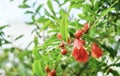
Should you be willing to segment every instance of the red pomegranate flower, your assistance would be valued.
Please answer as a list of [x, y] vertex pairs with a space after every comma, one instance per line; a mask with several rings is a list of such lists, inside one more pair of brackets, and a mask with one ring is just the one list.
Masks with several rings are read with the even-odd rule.
[[82, 46], [83, 48], [84, 43], [82, 39], [75, 39], [74, 42], [74, 49], [76, 46], [79, 50]]
[[61, 48], [61, 54], [64, 55], [68, 53], [68, 50], [65, 48]]
[[65, 44], [63, 40], [59, 45], [59, 48], [64, 48]]
[[47, 74], [49, 75], [47, 76], [57, 76], [56, 73], [56, 72], [57, 71], [53, 70]]
[[49, 66], [47, 66], [46, 65], [45, 70], [48, 74], [50, 71], [50, 70]]
[[75, 59], [80, 62], [87, 62], [88, 60], [88, 54], [84, 48], [85, 47], [81, 47], [79, 50], [76, 46], [73, 50], [72, 54]]
[[68, 45], [72, 43], [73, 40], [69, 38], [67, 41]]
[[58, 39], [62, 39], [62, 37], [61, 33], [58, 33], [57, 36]]
[[102, 50], [95, 42], [94, 44], [93, 42], [92, 47], [91, 53], [93, 57], [98, 58], [102, 56]]
[[89, 27], [88, 23], [85, 23], [83, 28], [82, 29], [82, 30], [84, 33], [87, 32], [87, 31]]
[[85, 23], [84, 26], [85, 29], [88, 29], [89, 27], [88, 23]]
[[83, 32], [82, 30], [77, 30], [75, 33], [75, 37], [78, 39], [82, 36]]
[[80, 39], [83, 45], [85, 45], [85, 40], [81, 39]]

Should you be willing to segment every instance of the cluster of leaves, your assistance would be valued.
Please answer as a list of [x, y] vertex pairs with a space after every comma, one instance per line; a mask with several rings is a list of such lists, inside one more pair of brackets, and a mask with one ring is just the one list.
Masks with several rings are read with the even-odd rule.
[[[117, 56], [120, 46], [120, 39], [116, 40], [116, 36], [120, 36], [120, 9], [119, 0], [61, 0], [47, 0], [47, 2], [43, 4], [36, 4], [39, 2], [35, 2], [34, 1], [32, 5], [27, 4], [28, 0], [23, 0], [23, 5], [22, 3], [19, 7], [28, 10], [24, 13], [32, 15], [31, 16], [32, 21], [27, 24], [31, 24], [36, 26], [35, 30], [32, 31], [37, 33], [34, 39], [34, 43], [35, 45], [32, 51], [32, 53], [34, 57], [33, 70], [33, 74], [36, 76], [46, 76], [46, 74], [45, 69], [44, 71], [45, 66], [49, 66], [51, 69], [55, 69], [57, 73], [58, 76], [66, 76], [64, 75], [73, 76], [80, 76], [78, 75], [85, 76], [96, 76], [97, 72], [101, 71], [106, 75], [110, 73], [111, 73], [116, 76], [119, 76], [119, 73], [115, 70], [113, 68], [111, 72], [110, 70], [113, 66], [118, 67], [120, 67], [120, 60], [119, 62], [120, 57], [118, 54]], [[69, 38], [74, 39], [74, 35], [75, 31], [82, 28], [84, 23], [80, 23], [83, 21], [88, 22], [90, 26], [90, 27], [87, 33], [82, 36], [82, 40], [83, 38], [86, 42], [86, 45], [85, 45], [88, 52], [90, 52], [91, 48], [90, 44], [92, 43], [90, 42], [96, 42], [104, 51], [104, 55], [99, 59], [95, 59], [91, 56], [88, 62], [83, 64], [76, 61], [75, 61], [71, 55], [72, 50], [72, 46], [66, 47], [69, 51], [69, 53], [68, 54], [64, 56], [60, 54], [60, 50], [58, 46], [61, 42], [56, 36], [59, 31], [62, 35], [63, 39], [66, 43]], [[77, 14], [77, 16], [74, 15], [74, 13], [71, 14], [72, 11], [76, 12], [75, 10], [81, 11], [82, 13]], [[47, 33], [47, 36], [41, 36], [41, 32], [46, 33]], [[43, 37], [44, 43], [42, 44], [41, 45], [40, 41]], [[34, 9], [35, 10], [30, 10], [30, 8]], [[110, 60], [112, 62], [109, 64]], [[56, 10], [57, 7], [57, 12]]]

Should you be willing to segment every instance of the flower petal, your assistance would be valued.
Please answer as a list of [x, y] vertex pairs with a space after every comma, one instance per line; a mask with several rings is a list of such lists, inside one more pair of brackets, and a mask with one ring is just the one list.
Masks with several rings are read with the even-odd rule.
[[77, 47], [75, 47], [72, 53], [73, 56], [77, 61], [82, 62], [87, 62], [88, 60], [88, 54], [84, 48], [85, 47], [81, 47], [79, 50]]
[[93, 57], [98, 58], [102, 56], [102, 50], [95, 42], [94, 44], [93, 42], [92, 47], [91, 53]]

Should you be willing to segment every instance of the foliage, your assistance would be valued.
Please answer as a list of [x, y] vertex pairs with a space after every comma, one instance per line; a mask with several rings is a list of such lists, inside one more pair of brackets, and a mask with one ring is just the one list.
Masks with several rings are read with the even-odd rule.
[[[37, 6], [37, 2], [35, 2], [31, 5], [27, 4], [30, 6], [32, 6], [27, 9], [26, 14], [31, 14], [32, 18], [31, 16], [32, 21], [27, 24], [33, 24], [36, 26], [36, 30], [35, 30], [37, 35], [35, 38], [34, 42], [35, 46], [32, 53], [33, 53], [34, 57], [33, 70], [33, 72], [36, 76], [37, 74], [39, 75], [46, 76], [45, 69], [44, 71], [45, 66], [49, 66], [51, 70], [52, 69], [55, 69], [57, 73], [58, 76], [67, 76], [65, 75], [72, 76], [96, 76], [97, 72], [101, 71], [106, 75], [110, 73], [117, 76], [119, 75], [116, 70], [110, 71], [109, 72], [109, 68], [111, 68], [116, 65], [120, 63], [119, 59], [120, 57], [119, 55], [117, 55], [119, 48], [120, 39], [118, 40], [114, 39], [118, 36], [120, 36], [120, 32], [119, 30], [120, 26], [119, 21], [120, 23], [120, 9], [119, 0], [62, 0], [64, 1], [56, 0], [47, 0], [47, 2], [42, 4], [40, 4]], [[66, 45], [67, 45], [68, 38], [74, 40], [74, 34], [76, 30], [82, 29], [84, 22], [86, 22], [89, 24], [89, 30], [83, 36], [82, 34], [82, 39], [84, 39], [86, 43], [85, 46], [90, 55], [91, 48], [91, 44], [94, 42], [98, 44], [102, 49], [103, 51], [103, 55], [102, 57], [98, 59], [91, 56], [89, 57], [89, 61], [86, 63], [81, 63], [76, 61], [71, 54], [72, 52], [73, 43], [66, 47], [69, 51], [70, 52], [66, 55], [62, 55], [60, 52], [60, 48], [58, 47], [61, 42], [61, 40], [57, 39], [57, 33], [61, 33], [62, 37], [62, 41], [63, 39]], [[47, 34], [47, 36], [43, 37], [39, 36], [42, 35], [39, 33], [43, 32]], [[41, 40], [39, 39], [44, 38], [44, 43], [40, 44]], [[34, 11], [28, 10], [30, 8], [34, 8], [36, 9]], [[74, 13], [78, 10], [78, 14]], [[83, 13], [79, 13], [80, 11]], [[111, 61], [110, 65], [109, 61]], [[26, 0], [26, 5], [27, 3], [27, 1]], [[113, 47], [111, 46], [116, 45]]]
[[[33, 70], [33, 75], [36, 76], [47, 76], [47, 73], [45, 72], [45, 68], [47, 65], [51, 69], [55, 69], [57, 74], [57, 76], [96, 76], [98, 72], [102, 72], [105, 76], [111, 74], [116, 75], [114, 76], [119, 76], [119, 72], [113, 67], [120, 67], [120, 60], [119, 62], [120, 56], [118, 55], [117, 55], [120, 49], [120, 39], [116, 39], [120, 34], [120, 4], [119, 6], [120, 1], [118, 0], [61, 0], [47, 0], [47, 2], [40, 4], [39, 5], [37, 1], [32, 4], [33, 5], [27, 4], [28, 0], [23, 0], [23, 2], [19, 7], [24, 9], [26, 10], [25, 14], [30, 14], [31, 16], [31, 21], [26, 23], [37, 27], [32, 31], [36, 33], [36, 35], [34, 38], [34, 46], [32, 51], [33, 59], [34, 57], [33, 62], [34, 61], [32, 66]], [[81, 39], [85, 40], [86, 43], [85, 46], [86, 49], [89, 54], [89, 59], [86, 63], [82, 63], [78, 62], [73, 58], [72, 54], [73, 48], [73, 40], [75, 39], [74, 34], [76, 30], [80, 30], [86, 22], [89, 24], [89, 28], [87, 32], [82, 35]], [[91, 46], [93, 42], [98, 44], [99, 46], [103, 51], [103, 55], [99, 58], [95, 58], [91, 56]], [[60, 52], [59, 44], [63, 41], [64, 41], [66, 46], [67, 51], [68, 49], [68, 54], [64, 55], [63, 56]], [[62, 37], [62, 39], [58, 39], [57, 36], [58, 33], [61, 33]], [[71, 45], [67, 43], [70, 38], [72, 42]], [[44, 40], [43, 44], [41, 41]], [[30, 9], [34, 9], [35, 10], [30, 10]], [[78, 14], [76, 13], [78, 10]]]
[[5, 32], [4, 34], [4, 29], [7, 28], [8, 25], [2, 25], [4, 26], [0, 26], [0, 71], [3, 71], [1, 70], [5, 71], [5, 75], [3, 74], [4, 72], [0, 72], [0, 75], [2, 76], [19, 76], [17, 75], [21, 76], [25, 76], [28, 75], [26, 76], [32, 75], [31, 71], [32, 72], [31, 68], [32, 70], [32, 55], [31, 57], [32, 52], [31, 50], [27, 50], [27, 49], [24, 50], [17, 47], [12, 44], [17, 40], [19, 39], [24, 35], [17, 36], [19, 37], [14, 38], [14, 42], [13, 40], [10, 41], [10, 36], [6, 36]]

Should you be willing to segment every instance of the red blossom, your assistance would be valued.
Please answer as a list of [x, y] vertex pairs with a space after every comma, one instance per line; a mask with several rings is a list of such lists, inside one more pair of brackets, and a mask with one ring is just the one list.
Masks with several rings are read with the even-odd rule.
[[61, 33], [58, 33], [57, 36], [58, 39], [62, 39], [62, 37]]
[[50, 71], [50, 70], [49, 66], [47, 66], [46, 65], [45, 70], [48, 74]]
[[51, 70], [52, 76], [56, 76], [56, 70], [52, 70], [52, 72]]
[[80, 39], [83, 45], [85, 45], [85, 40], [81, 39]]
[[94, 44], [93, 42], [92, 47], [91, 53], [93, 57], [98, 58], [102, 56], [102, 50], [95, 42]]
[[72, 39], [69, 38], [67, 42], [68, 44], [68, 45], [72, 43]]
[[74, 42], [74, 49], [76, 46], [79, 50], [84, 44], [82, 40], [83, 39], [75, 39]]
[[89, 27], [88, 23], [85, 23], [83, 28], [82, 29], [82, 30], [84, 33], [88, 31], [87, 30], [89, 29]]
[[83, 32], [82, 30], [77, 30], [75, 33], [75, 37], [78, 39], [82, 36]]
[[64, 48], [65, 44], [63, 40], [59, 45], [59, 48]]
[[89, 27], [88, 23], [85, 23], [84, 26], [85, 29], [88, 29]]
[[88, 60], [88, 54], [84, 48], [85, 47], [81, 47], [79, 50], [77, 47], [74, 47], [72, 54], [75, 59], [80, 62], [87, 62]]
[[53, 70], [47, 74], [49, 75], [47, 76], [57, 76], [56, 73], [56, 72], [57, 71]]
[[114, 70], [111, 68], [109, 68], [108, 71], [111, 72]]
[[68, 50], [66, 48], [62, 48], [61, 50], [61, 54], [64, 55], [68, 53]]

